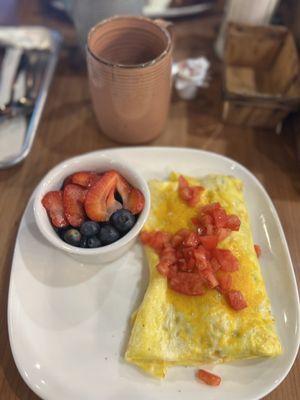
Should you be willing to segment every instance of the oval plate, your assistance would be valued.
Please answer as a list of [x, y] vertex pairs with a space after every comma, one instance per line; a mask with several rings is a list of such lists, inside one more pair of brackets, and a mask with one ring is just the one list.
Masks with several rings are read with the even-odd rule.
[[201, 176], [211, 173], [234, 175], [243, 181], [255, 241], [262, 246], [261, 266], [284, 352], [280, 357], [244, 361], [214, 366], [213, 371], [223, 377], [223, 383], [218, 389], [199, 384], [194, 377], [194, 368], [170, 368], [166, 380], [159, 381], [143, 374], [139, 370], [123, 361], [123, 357], [130, 331], [129, 323], [131, 314], [141, 301], [147, 284], [147, 267], [139, 243], [121, 259], [107, 266], [82, 265], [55, 249], [43, 240], [34, 222], [32, 201], [29, 202], [21, 222], [16, 242], [11, 275], [8, 308], [9, 337], [15, 362], [23, 378], [33, 391], [46, 400], [77, 400], [122, 399], [135, 400], [178, 399], [195, 400], [200, 398], [230, 400], [253, 400], [260, 399], [276, 387], [285, 378], [295, 359], [299, 344], [299, 300], [294, 272], [285, 237], [275, 209], [268, 195], [257, 179], [244, 167], [232, 160], [216, 154], [197, 150], [174, 148], [139, 147], [99, 151], [99, 156], [105, 154], [119, 159], [138, 169], [146, 179], [156, 178], [165, 179], [172, 170], [193, 176]]

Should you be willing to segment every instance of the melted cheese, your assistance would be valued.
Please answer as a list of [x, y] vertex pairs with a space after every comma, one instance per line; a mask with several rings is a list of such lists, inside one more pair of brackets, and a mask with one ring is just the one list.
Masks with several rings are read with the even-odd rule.
[[[216, 175], [199, 180], [188, 178], [191, 184], [201, 185], [205, 187], [199, 206], [219, 201], [228, 214], [237, 214], [242, 222], [239, 232], [234, 232], [219, 245], [220, 248], [230, 249], [240, 262], [240, 270], [232, 274], [234, 289], [242, 291], [248, 305], [247, 309], [237, 312], [230, 308], [222, 295], [215, 290], [208, 290], [204, 296], [185, 296], [170, 290], [164, 277], [157, 272], [156, 267], [159, 258], [149, 246], [145, 248], [150, 270], [149, 284], [142, 303], [136, 313], [130, 339], [125, 357], [127, 361], [133, 363], [156, 377], [164, 377], [168, 366], [176, 365], [196, 365], [209, 362], [222, 362], [231, 360], [265, 356], [275, 356], [281, 353], [281, 346], [277, 335], [269, 301], [254, 248], [248, 215], [244, 201], [241, 181], [232, 177]], [[150, 181], [151, 199], [151, 213], [144, 229], [148, 231], [161, 230], [173, 233], [182, 228], [192, 228], [191, 218], [197, 214], [197, 209], [188, 207], [178, 196], [178, 175], [172, 174], [168, 182]]]

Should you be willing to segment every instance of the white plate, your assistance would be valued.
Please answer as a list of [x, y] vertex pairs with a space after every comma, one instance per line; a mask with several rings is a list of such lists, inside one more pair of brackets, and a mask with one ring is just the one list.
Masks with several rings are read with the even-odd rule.
[[172, 0], [149, 0], [148, 4], [143, 8], [143, 14], [149, 18], [173, 18], [191, 16], [197, 14], [202, 13], [209, 10], [213, 8], [214, 4], [213, 2], [201, 3], [193, 5], [188, 6], [176, 7], [168, 7]]
[[211, 173], [230, 174], [242, 179], [245, 185], [245, 194], [250, 214], [255, 242], [262, 246], [261, 265], [284, 351], [282, 356], [271, 359], [259, 359], [207, 367], [222, 376], [223, 382], [219, 388], [212, 388], [196, 382], [194, 375], [195, 368], [170, 368], [167, 379], [159, 381], [145, 375], [134, 367], [124, 362], [122, 357], [128, 340], [130, 315], [140, 302], [147, 283], [147, 267], [138, 244], [121, 260], [106, 266], [81, 265], [53, 248], [41, 238], [33, 217], [32, 200], [28, 205], [21, 222], [15, 248], [11, 276], [8, 307], [9, 337], [15, 361], [24, 380], [41, 398], [52, 400], [97, 400], [101, 399], [144, 400], [174, 400], [181, 399], [192, 400], [202, 398], [208, 400], [252, 400], [261, 398], [276, 387], [285, 378], [293, 363], [299, 347], [299, 301], [294, 273], [287, 245], [282, 228], [273, 204], [258, 180], [246, 169], [234, 161], [216, 154], [203, 151], [174, 148], [139, 148], [109, 149], [106, 154], [117, 157], [135, 167], [147, 178], [165, 178], [172, 169], [195, 177]]

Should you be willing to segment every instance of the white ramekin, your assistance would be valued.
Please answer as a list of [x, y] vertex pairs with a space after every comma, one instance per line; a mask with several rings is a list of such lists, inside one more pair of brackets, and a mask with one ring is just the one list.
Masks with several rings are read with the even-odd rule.
[[[36, 190], [34, 201], [34, 213], [36, 222], [42, 235], [55, 247], [79, 261], [83, 263], [108, 263], [122, 256], [133, 245], [149, 214], [150, 208], [150, 193], [147, 183], [143, 177], [133, 169], [124, 163], [109, 157], [104, 154], [99, 156], [99, 153], [90, 153], [66, 160], [55, 167], [43, 178]], [[131, 185], [141, 190], [145, 198], [145, 206], [133, 228], [124, 236], [113, 244], [93, 249], [80, 248], [72, 246], [64, 242], [57, 234], [54, 230], [51, 224], [46, 211], [41, 202], [42, 198], [48, 191], [60, 189], [65, 178], [69, 175], [78, 171], [90, 171], [104, 172], [112, 169], [117, 170], [120, 174], [126, 178]]]

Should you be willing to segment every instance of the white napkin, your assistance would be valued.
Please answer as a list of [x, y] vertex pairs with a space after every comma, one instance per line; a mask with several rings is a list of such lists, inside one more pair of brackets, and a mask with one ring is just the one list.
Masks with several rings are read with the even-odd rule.
[[[12, 157], [20, 151], [22, 146], [27, 127], [26, 118], [22, 116], [17, 117], [0, 122], [0, 160], [3, 161]], [[0, 105], [6, 104], [10, 100], [11, 88], [18, 65], [22, 54], [22, 50], [14, 48], [7, 48], [2, 62], [0, 76]], [[14, 97], [15, 101], [24, 95], [25, 85], [25, 77], [24, 73], [20, 73], [19, 77], [16, 83]]]

